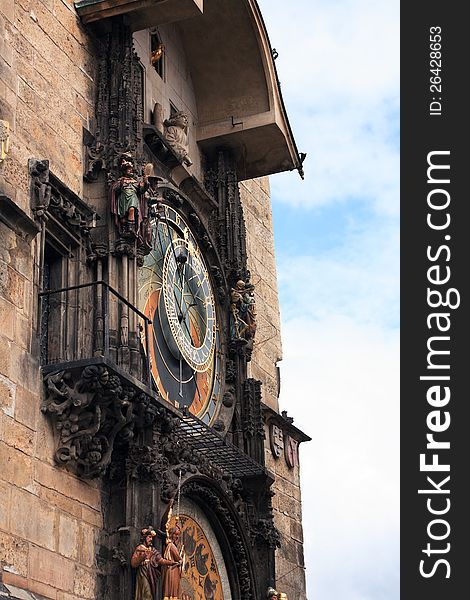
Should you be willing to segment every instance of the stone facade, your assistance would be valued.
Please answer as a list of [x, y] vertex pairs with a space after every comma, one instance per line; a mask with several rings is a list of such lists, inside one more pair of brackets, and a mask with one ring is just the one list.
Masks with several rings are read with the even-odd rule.
[[[275, 412], [279, 412], [278, 400], [280, 379], [278, 362], [282, 359], [282, 350], [279, 305], [269, 182], [268, 177], [241, 182], [240, 187], [247, 233], [247, 244], [248, 264], [253, 280], [256, 284], [256, 301], [258, 317], [258, 325], [250, 368], [250, 375], [262, 382], [262, 402]], [[306, 594], [304, 571], [302, 516], [299, 463], [298, 459], [292, 468], [287, 465], [284, 453], [277, 459], [270, 448], [270, 432], [268, 424], [265, 431], [265, 458], [267, 469], [274, 474], [275, 478], [272, 489], [275, 494], [273, 498], [274, 522], [280, 534], [281, 546], [276, 552], [276, 571], [277, 589], [286, 592], [289, 598], [304, 598]], [[283, 428], [285, 419], [281, 419], [279, 423]]]
[[[117, 236], [111, 216], [105, 169], [93, 180], [83, 178], [87, 168], [87, 135], [96, 134], [96, 104], [102, 82], [99, 71], [103, 33], [84, 24], [71, 0], [0, 0], [0, 119], [9, 124], [9, 149], [0, 169], [0, 597], [64, 600], [89, 600], [110, 594], [106, 578], [120, 576], [124, 587], [130, 583], [129, 565], [118, 568], [120, 540], [127, 535], [126, 553], [145, 517], [161, 517], [164, 506], [159, 499], [157, 508], [134, 507], [133, 501], [160, 497], [162, 482], [150, 489], [150, 478], [128, 484], [122, 521], [117, 519], [112, 497], [114, 484], [100, 477], [88, 479], [57, 465], [55, 433], [41, 408], [47, 395], [41, 368], [41, 305], [38, 297], [43, 281], [45, 230], [57, 221], [52, 232], [57, 248], [73, 240], [65, 250], [61, 276], [68, 285], [106, 278], [130, 303], [136, 304], [137, 256], [127, 247], [117, 252]], [[240, 358], [240, 390], [246, 378], [262, 381], [262, 403], [271, 411], [266, 421], [265, 464], [274, 477], [272, 506], [281, 544], [276, 553], [275, 575], [291, 600], [305, 598], [304, 576], [294, 569], [303, 567], [300, 497], [298, 463], [290, 469], [283, 458], [274, 459], [269, 442], [269, 419], [278, 413], [278, 362], [281, 358], [280, 323], [268, 177], [239, 182], [246, 234], [241, 235], [247, 245], [229, 260], [250, 271], [255, 290], [257, 327], [252, 356]], [[212, 241], [203, 232], [211, 230], [215, 203], [204, 188], [204, 175], [218, 157], [214, 149], [225, 146], [214, 133], [214, 142], [203, 136], [214, 124], [199, 127], [198, 114], [205, 95], [193, 80], [198, 71], [189, 51], [191, 36], [189, 19], [184, 26], [169, 22], [133, 33], [134, 48], [143, 74], [142, 121], [161, 133], [159, 123], [170, 117], [175, 109], [189, 115], [188, 149], [193, 165], [181, 165], [168, 149], [158, 174], [166, 176], [175, 190], [187, 193], [200, 218], [198, 226], [210, 257]], [[40, 208], [41, 193], [53, 186], [66, 208], [43, 219]], [[150, 36], [156, 31], [165, 47], [163, 78], [150, 64]], [[31, 170], [31, 160], [48, 161], [44, 190]], [[87, 340], [86, 313], [65, 324]], [[245, 597], [233, 592], [234, 600], [260, 599], [268, 578]], [[234, 443], [243, 449], [243, 441], [223, 422], [221, 426]], [[227, 134], [244, 135], [233, 119]], [[261, 175], [276, 170], [270, 165], [253, 169]], [[219, 286], [225, 285], [225, 309], [228, 316], [228, 277]], [[69, 237], [60, 237], [64, 224], [71, 223]], [[134, 436], [147, 444], [150, 434], [140, 432]], [[258, 559], [274, 550], [260, 545]], [[220, 117], [231, 104], [221, 98]], [[287, 422], [285, 431], [304, 440]], [[248, 110], [247, 123], [255, 111], [252, 100]], [[76, 225], [77, 214], [91, 221]], [[234, 410], [226, 406], [227, 424]], [[216, 14], [208, 2], [208, 18]], [[269, 500], [262, 496], [269, 518]], [[66, 213], [70, 206], [78, 207], [76, 213]], [[259, 536], [254, 521], [252, 537]], [[119, 358], [121, 368], [127, 358]]]
[[251, 376], [261, 381], [263, 385], [263, 402], [273, 409], [278, 411], [279, 379], [277, 363], [282, 359], [282, 351], [278, 292], [271, 207], [270, 198], [269, 179], [266, 177], [257, 179], [244, 181], [240, 184], [241, 195], [247, 232], [247, 244], [248, 266], [251, 273], [251, 279], [256, 285], [256, 303], [258, 316], [256, 341], [250, 366]]

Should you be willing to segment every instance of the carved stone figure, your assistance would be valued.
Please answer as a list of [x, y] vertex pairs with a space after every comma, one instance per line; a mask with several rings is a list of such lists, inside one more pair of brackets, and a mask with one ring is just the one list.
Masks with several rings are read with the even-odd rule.
[[189, 122], [187, 114], [183, 112], [178, 112], [164, 122], [165, 129], [164, 134], [165, 139], [182, 163], [188, 166], [192, 165], [192, 161], [188, 155], [188, 126]]
[[135, 549], [131, 558], [131, 566], [137, 570], [135, 594], [134, 600], [156, 600], [157, 582], [161, 575], [160, 567], [178, 564], [174, 561], [163, 558], [158, 550], [153, 547], [153, 539], [157, 533], [150, 527], [141, 530], [141, 542]]
[[169, 538], [164, 553], [164, 557], [171, 566], [164, 567], [162, 588], [163, 596], [163, 600], [181, 600], [181, 582], [183, 561], [182, 556], [183, 548], [178, 549], [181, 531], [178, 525], [171, 527], [168, 532]]
[[271, 422], [270, 429], [270, 443], [271, 449], [273, 456], [277, 459], [281, 457], [284, 450], [284, 435], [282, 429], [275, 424]]
[[9, 149], [9, 125], [8, 121], [0, 120], [0, 164], [2, 163], [8, 153]]
[[231, 303], [230, 307], [232, 316], [231, 335], [233, 340], [243, 340], [247, 341], [253, 339], [256, 331], [256, 319], [254, 290], [254, 286], [239, 279], [236, 284], [235, 288], [231, 288]]
[[287, 466], [291, 469], [298, 465], [298, 443], [295, 439], [288, 435], [285, 435], [285, 443], [284, 447]]
[[134, 173], [134, 165], [132, 157], [128, 152], [120, 156], [119, 167], [120, 177], [111, 185], [111, 211], [115, 218], [115, 222], [121, 234], [132, 232], [137, 233], [141, 224], [147, 213], [147, 204], [145, 194], [148, 188], [147, 176], [144, 174], [141, 179], [137, 178]]

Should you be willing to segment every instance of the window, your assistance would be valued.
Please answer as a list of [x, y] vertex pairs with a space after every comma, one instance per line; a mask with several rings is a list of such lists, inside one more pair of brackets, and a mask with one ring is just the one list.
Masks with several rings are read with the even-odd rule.
[[150, 57], [150, 61], [155, 70], [163, 80], [164, 68], [164, 47], [158, 32], [155, 31], [150, 34], [150, 48], [151, 52]]
[[179, 112], [180, 112], [172, 102], [170, 100], [169, 105], [170, 103], [170, 118], [172, 118], [174, 116]]

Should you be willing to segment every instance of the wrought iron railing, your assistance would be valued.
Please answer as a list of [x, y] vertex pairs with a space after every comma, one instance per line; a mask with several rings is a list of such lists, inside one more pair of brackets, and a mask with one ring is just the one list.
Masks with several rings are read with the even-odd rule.
[[103, 280], [89, 283], [40, 292], [40, 346], [41, 364], [45, 366], [60, 363], [67, 363], [101, 356], [113, 362], [122, 369], [149, 386], [150, 383], [149, 327], [152, 321]]

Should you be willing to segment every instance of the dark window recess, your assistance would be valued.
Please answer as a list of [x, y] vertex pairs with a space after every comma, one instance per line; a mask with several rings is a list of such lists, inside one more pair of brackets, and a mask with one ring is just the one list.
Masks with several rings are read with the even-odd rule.
[[170, 118], [171, 118], [176, 115], [179, 111], [174, 104], [170, 101]]
[[[60, 325], [61, 304], [56, 297], [42, 296], [40, 302], [41, 317], [40, 338], [40, 345], [41, 363], [45, 365], [47, 356], [52, 352], [55, 356], [60, 349], [52, 347], [56, 344], [51, 341], [51, 329], [47, 324], [54, 323], [56, 328]], [[44, 259], [42, 273], [42, 290], [47, 291], [62, 288], [64, 283], [64, 269], [67, 263], [67, 256], [59, 251], [51, 241], [46, 239], [44, 250]], [[58, 339], [57, 335], [54, 339]]]
[[152, 33], [150, 36], [150, 42], [151, 52], [150, 61], [155, 70], [163, 80], [164, 68], [164, 47], [158, 34], [159, 33]]

